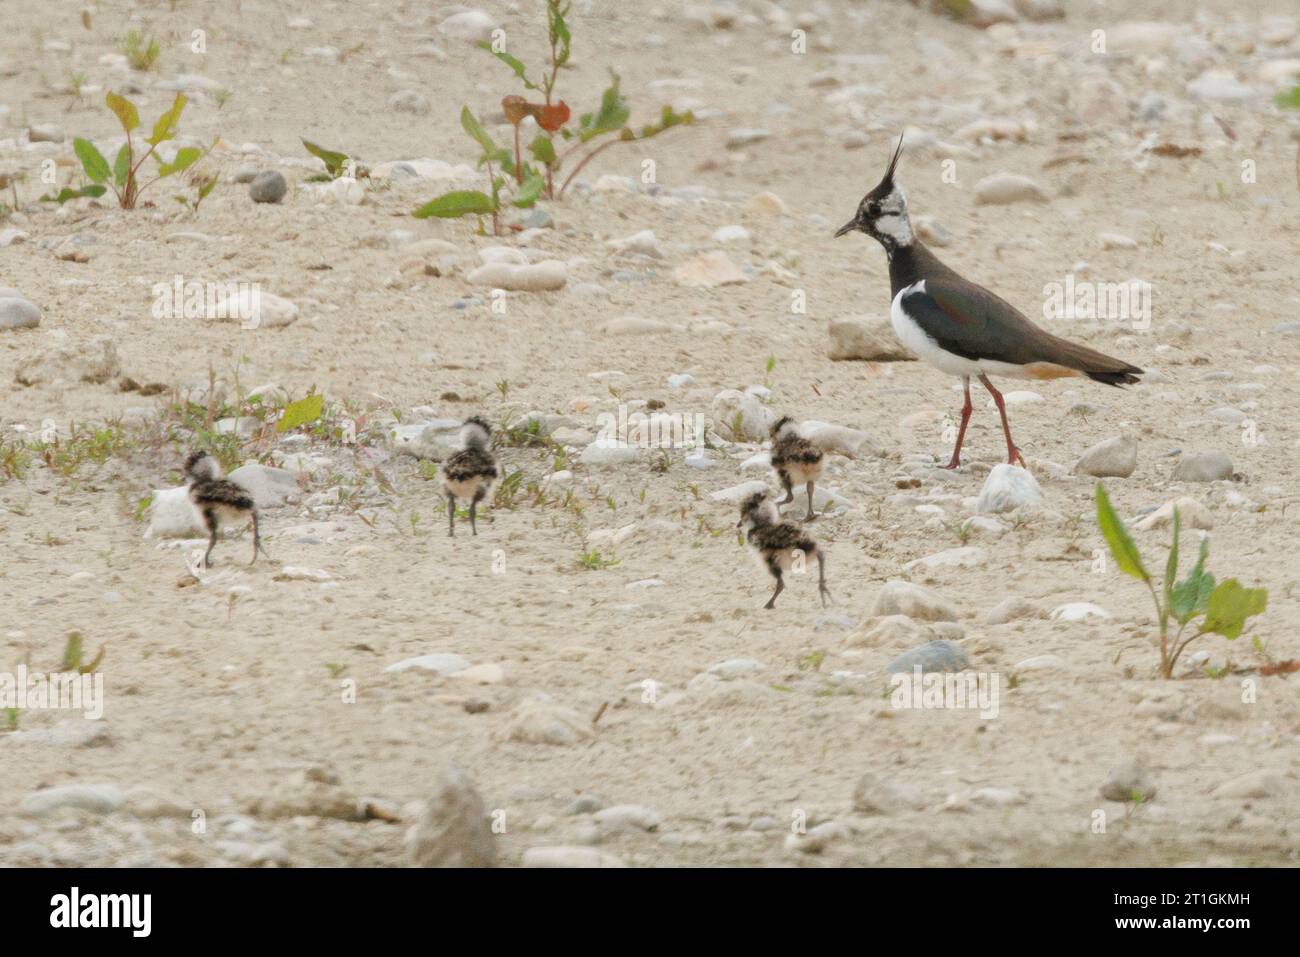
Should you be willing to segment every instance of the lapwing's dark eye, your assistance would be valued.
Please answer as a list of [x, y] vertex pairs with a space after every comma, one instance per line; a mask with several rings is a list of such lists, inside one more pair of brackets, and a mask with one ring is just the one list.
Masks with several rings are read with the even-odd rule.
[[881, 212], [881, 206], [877, 203], [874, 202], [868, 205], [868, 214], [873, 217], [878, 217]]

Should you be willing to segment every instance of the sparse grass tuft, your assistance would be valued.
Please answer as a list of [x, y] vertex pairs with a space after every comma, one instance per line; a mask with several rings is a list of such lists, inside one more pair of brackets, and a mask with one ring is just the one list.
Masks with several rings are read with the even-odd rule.
[[120, 49], [127, 60], [131, 68], [143, 72], [147, 72], [153, 69], [161, 53], [161, 45], [154, 36], [133, 29], [128, 32], [121, 42]]
[[589, 570], [601, 570], [621, 564], [621, 560], [613, 553], [607, 558], [602, 556], [598, 548], [591, 548], [580, 553], [577, 562], [579, 566]]

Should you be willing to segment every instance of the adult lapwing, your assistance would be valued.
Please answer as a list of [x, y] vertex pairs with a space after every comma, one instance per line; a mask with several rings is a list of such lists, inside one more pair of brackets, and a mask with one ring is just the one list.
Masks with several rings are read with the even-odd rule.
[[947, 469], [960, 465], [960, 451], [972, 409], [969, 380], [975, 375], [991, 394], [1000, 414], [1011, 464], [1025, 463], [1013, 441], [1002, 395], [989, 380], [989, 374], [1025, 379], [1050, 379], [1077, 375], [1114, 386], [1137, 382], [1142, 369], [1054, 335], [1033, 324], [1013, 306], [985, 288], [966, 280], [944, 264], [915, 236], [910, 225], [906, 199], [894, 176], [902, 147], [902, 136], [882, 181], [863, 198], [854, 217], [834, 234], [837, 238], [855, 230], [868, 234], [883, 246], [889, 262], [892, 301], [891, 324], [900, 341], [914, 354], [942, 371], [962, 378], [965, 397], [956, 443]]

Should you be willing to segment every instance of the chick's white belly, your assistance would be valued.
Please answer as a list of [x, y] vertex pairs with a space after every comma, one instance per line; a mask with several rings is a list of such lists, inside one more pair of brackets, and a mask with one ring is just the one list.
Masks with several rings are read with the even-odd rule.
[[[777, 562], [783, 573], [788, 573], [793, 569], [801, 573], [806, 572], [809, 563], [815, 560], [814, 554], [802, 552], [798, 549], [786, 549], [776, 552]], [[766, 555], [761, 550], [755, 549], [752, 552], [756, 564], [765, 572], [771, 574]]]
[[202, 507], [192, 504], [196, 517], [200, 527], [207, 528], [207, 521], [204, 512], [207, 508], [215, 513], [220, 528], [226, 528], [251, 522], [251, 514], [227, 505], [217, 504]]
[[817, 481], [822, 474], [823, 462], [809, 464], [794, 462], [787, 462], [781, 466], [786, 471], [794, 485], [799, 485]]
[[446, 480], [444, 484], [447, 491], [451, 496], [460, 499], [472, 499], [476, 492], [487, 483], [483, 477], [476, 476], [468, 479], [458, 480]]

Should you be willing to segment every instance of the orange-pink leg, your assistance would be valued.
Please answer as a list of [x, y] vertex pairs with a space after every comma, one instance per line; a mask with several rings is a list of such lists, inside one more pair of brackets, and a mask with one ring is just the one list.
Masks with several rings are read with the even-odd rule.
[[980, 373], [980, 380], [992, 396], [999, 411], [1001, 418], [1008, 449], [1008, 462], [1014, 465], [1018, 463], [1021, 467], [1026, 467], [1024, 460], [1019, 449], [1015, 446], [1011, 434], [1002, 394], [995, 388], [985, 375]]
[[956, 469], [960, 463], [960, 452], [963, 442], [966, 429], [972, 413], [972, 404], [970, 392], [970, 379], [967, 375], [963, 380], [965, 398], [960, 425], [954, 449], [950, 461], [944, 468], [949, 469]]

